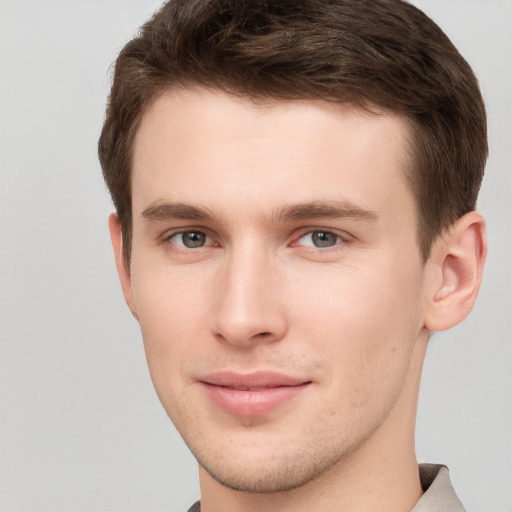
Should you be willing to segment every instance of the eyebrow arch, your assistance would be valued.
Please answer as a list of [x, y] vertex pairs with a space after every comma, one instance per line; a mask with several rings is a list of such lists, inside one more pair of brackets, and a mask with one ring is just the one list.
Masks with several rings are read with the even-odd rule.
[[374, 211], [370, 209], [365, 209], [345, 200], [339, 201], [316, 201], [285, 206], [275, 211], [272, 218], [277, 222], [282, 221], [295, 221], [324, 218], [348, 218], [375, 222], [378, 218], [378, 214]]
[[212, 221], [215, 217], [210, 210], [196, 207], [188, 204], [182, 203], [157, 202], [144, 209], [141, 215], [145, 219], [151, 221], [180, 220]]
[[[285, 205], [275, 210], [271, 217], [274, 222], [297, 221], [324, 218], [345, 218], [372, 221], [378, 220], [378, 214], [370, 209], [361, 208], [346, 200], [340, 201], [315, 201], [289, 205]], [[185, 203], [175, 202], [156, 202], [143, 210], [142, 217], [149, 221], [182, 220], [191, 220], [207, 222], [214, 222], [215, 216], [209, 209], [196, 207]]]

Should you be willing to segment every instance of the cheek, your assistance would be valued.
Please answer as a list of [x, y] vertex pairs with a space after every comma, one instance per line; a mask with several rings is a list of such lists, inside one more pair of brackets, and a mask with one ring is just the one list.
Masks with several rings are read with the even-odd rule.
[[[288, 295], [291, 306], [290, 312], [295, 322], [307, 325], [307, 329], [319, 335], [326, 332], [330, 333], [329, 337], [336, 336], [348, 343], [352, 340], [359, 345], [361, 338], [365, 340], [364, 346], [379, 345], [382, 337], [390, 337], [394, 332], [399, 339], [402, 331], [410, 332], [411, 324], [418, 325], [421, 274], [413, 268], [398, 268], [394, 265], [377, 262], [367, 266], [323, 269], [314, 269], [309, 272], [295, 273], [293, 279], [288, 279], [289, 287]], [[376, 336], [380, 332], [383, 336]]]
[[140, 275], [136, 273], [132, 276], [134, 295], [139, 322], [142, 333], [150, 373], [157, 391], [161, 395], [161, 387], [178, 385], [182, 370], [193, 345], [206, 342], [204, 327], [207, 321], [201, 304], [206, 292], [199, 279], [181, 279], [178, 272], [174, 271], [161, 271], [157, 274], [145, 273]]
[[297, 315], [297, 324], [305, 341], [314, 339], [311, 349], [322, 355], [328, 367], [328, 382], [337, 388], [340, 396], [349, 401], [351, 406], [361, 407], [371, 399], [393, 394], [405, 377], [414, 344], [421, 328], [419, 303], [419, 274], [413, 269], [407, 268], [399, 270], [390, 265], [387, 272], [381, 266], [379, 271], [365, 271], [354, 268], [333, 273], [323, 279], [317, 275], [308, 287], [304, 281], [300, 288], [313, 290], [307, 297], [298, 302]]
[[[200, 305], [208, 288], [200, 274], [185, 274], [175, 267], [164, 269], [158, 267], [156, 272], [133, 272], [132, 279], [133, 295], [141, 325], [144, 332], [153, 332], [164, 343], [179, 343], [181, 339], [180, 332], [186, 333], [198, 324], [191, 319], [200, 319], [201, 311]], [[151, 268], [150, 264], [145, 267]]]

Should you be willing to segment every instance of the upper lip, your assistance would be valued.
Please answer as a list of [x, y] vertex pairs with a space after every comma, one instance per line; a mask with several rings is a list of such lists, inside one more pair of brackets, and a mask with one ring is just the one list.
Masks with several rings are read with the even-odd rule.
[[288, 386], [295, 386], [310, 383], [310, 380], [295, 377], [271, 371], [259, 371], [251, 373], [239, 373], [231, 371], [223, 371], [209, 374], [199, 380], [204, 383], [212, 385], [235, 389], [247, 390], [256, 388], [260, 389], [264, 389]]

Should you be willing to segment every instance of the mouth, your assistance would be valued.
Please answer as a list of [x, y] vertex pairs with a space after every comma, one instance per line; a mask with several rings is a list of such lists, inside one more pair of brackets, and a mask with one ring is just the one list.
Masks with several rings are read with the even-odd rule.
[[298, 398], [312, 383], [311, 381], [272, 372], [259, 372], [248, 374], [242, 374], [231, 372], [221, 372], [207, 375], [200, 382], [207, 396], [215, 406], [232, 415], [246, 417], [255, 417], [267, 415], [274, 410]]

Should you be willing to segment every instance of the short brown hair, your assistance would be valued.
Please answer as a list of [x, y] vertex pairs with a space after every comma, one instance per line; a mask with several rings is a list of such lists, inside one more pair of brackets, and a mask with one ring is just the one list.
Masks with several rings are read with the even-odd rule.
[[105, 178], [121, 223], [126, 261], [130, 260], [132, 224], [130, 175], [134, 137], [142, 117], [151, 101], [170, 87], [197, 84], [254, 99], [324, 99], [328, 101], [353, 103], [370, 110], [374, 107], [398, 113], [409, 119], [412, 129], [411, 153], [412, 167], [407, 174], [417, 204], [419, 246], [425, 262], [435, 237], [461, 216], [474, 209], [487, 156], [486, 115], [477, 81], [470, 67], [440, 28], [419, 9], [402, 0], [170, 0], [144, 24], [136, 37], [126, 44], [116, 62], [106, 118], [99, 142], [99, 156]]

